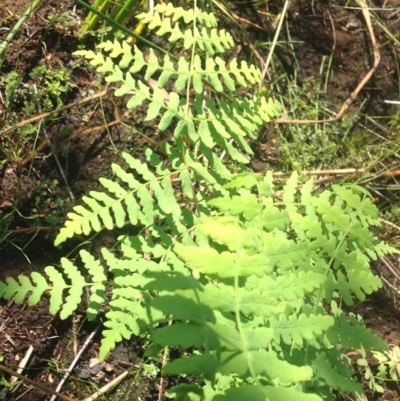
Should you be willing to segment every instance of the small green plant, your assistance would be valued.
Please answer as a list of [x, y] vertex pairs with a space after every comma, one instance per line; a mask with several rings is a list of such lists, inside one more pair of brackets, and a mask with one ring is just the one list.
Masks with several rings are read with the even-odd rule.
[[363, 348], [360, 349], [361, 358], [357, 360], [357, 364], [364, 369], [364, 376], [368, 383], [370, 388], [377, 392], [384, 393], [383, 382], [390, 380], [395, 382], [399, 382], [399, 372], [398, 372], [400, 360], [400, 349], [396, 345], [393, 349], [381, 352], [382, 351], [372, 351], [372, 355], [377, 362], [374, 367], [367, 357], [367, 354]]
[[51, 110], [55, 107], [59, 108], [63, 106], [63, 102], [62, 95], [66, 93], [77, 85], [70, 82], [70, 73], [66, 67], [60, 63], [59, 68], [57, 69], [51, 69], [47, 66], [44, 65], [35, 67], [30, 75], [33, 82], [37, 84], [40, 89], [36, 95], [39, 100], [43, 103], [43, 110]]
[[[308, 170], [325, 168], [332, 166], [337, 158], [344, 136], [340, 136], [341, 142], [337, 141], [338, 134], [333, 127], [326, 124], [297, 125], [293, 124], [279, 128], [282, 155], [284, 165], [291, 165], [297, 170]], [[291, 115], [312, 120], [316, 120], [327, 116], [323, 108], [325, 106], [323, 102], [320, 98], [321, 94], [320, 84], [312, 77], [305, 79], [301, 88], [294, 86], [290, 87], [290, 97], [288, 101], [290, 108], [287, 112]]]
[[[11, 383], [7, 380], [4, 377], [2, 373], [0, 373], [0, 400], [5, 400], [6, 398], [6, 392], [21, 384], [21, 382], [19, 381], [15, 381]], [[3, 362], [4, 358], [1, 354], [0, 357], [0, 362]]]
[[[34, 68], [30, 74], [31, 81], [27, 82], [23, 82], [17, 73], [13, 71], [0, 78], [0, 88], [5, 95], [5, 106], [8, 126], [12, 126], [22, 119], [28, 119], [39, 112], [47, 112], [63, 106], [65, 94], [76, 86], [71, 82], [67, 67], [60, 64], [59, 69], [52, 69], [47, 66], [38, 66]], [[17, 130], [7, 133], [0, 138], [0, 165], [10, 162], [18, 163], [26, 158], [31, 158], [32, 154], [36, 152], [35, 148], [38, 132], [38, 127], [28, 125]]]
[[[242, 98], [234, 97], [237, 85], [250, 89], [260, 81], [261, 73], [257, 68], [235, 58], [228, 64], [219, 56], [234, 45], [231, 34], [218, 30], [215, 17], [196, 8], [188, 11], [164, 3], [156, 6], [154, 15], [142, 14], [139, 20], [157, 35], [174, 43], [181, 40], [182, 55], [176, 60], [170, 56], [160, 57], [151, 49], [146, 55], [136, 46], [131, 47], [127, 42], [108, 41], [99, 45], [100, 52], [80, 51], [109, 81], [118, 86], [115, 96], [128, 96], [128, 110], [147, 107], [146, 120], [156, 123], [160, 132], [170, 130], [171, 142], [162, 142], [158, 153], [148, 147], [145, 152], [145, 161], [123, 152], [123, 163], [112, 165], [114, 179], [100, 178], [102, 191], [90, 191], [74, 209], [54, 242], [57, 246], [72, 237], [130, 225], [136, 234], [129, 232], [119, 238], [118, 253], [103, 247], [100, 259], [84, 250], [80, 251], [83, 273], [70, 260], [62, 258], [60, 267], [47, 266], [43, 274], [36, 272], [0, 283], [0, 297], [34, 305], [48, 293], [51, 313], [65, 319], [75, 311], [86, 287], [90, 292], [87, 316], [89, 320], [95, 319], [108, 299], [99, 358], [104, 360], [117, 343], [134, 335], [147, 335], [151, 339], [146, 355], [155, 356], [169, 347], [190, 350], [174, 360], [167, 360], [162, 373], [174, 375], [190, 375], [196, 379], [189, 384], [183, 383], [168, 390], [167, 396], [179, 400], [290, 400], [311, 401], [334, 400], [336, 392], [363, 395], [363, 388], [355, 377], [355, 364], [347, 355], [348, 351], [359, 350], [383, 352], [389, 348], [359, 320], [345, 314], [341, 308], [342, 303], [350, 305], [383, 286], [380, 280], [371, 271], [369, 262], [395, 250], [375, 237], [369, 227], [379, 224], [378, 211], [367, 192], [357, 185], [337, 186], [318, 192], [312, 181], [302, 182], [295, 172], [283, 186], [275, 182], [271, 171], [263, 175], [252, 173], [247, 166], [252, 154], [249, 142], [262, 125], [282, 111], [277, 103], [257, 93]], [[140, 71], [145, 80], [135, 78]]]

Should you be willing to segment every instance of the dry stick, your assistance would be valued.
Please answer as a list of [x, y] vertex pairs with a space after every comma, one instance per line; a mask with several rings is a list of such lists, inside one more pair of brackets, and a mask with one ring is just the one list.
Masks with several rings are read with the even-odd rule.
[[374, 63], [372, 67], [368, 72], [363, 79], [358, 85], [355, 90], [351, 93], [344, 103], [339, 111], [336, 116], [330, 119], [316, 120], [311, 120], [307, 119], [303, 120], [297, 119], [277, 119], [271, 121], [278, 124], [304, 124], [327, 123], [332, 123], [340, 120], [343, 115], [347, 110], [352, 103], [356, 98], [361, 90], [370, 79], [379, 64], [380, 60], [380, 56], [376, 39], [373, 30], [369, 11], [367, 6], [365, 0], [358, 0], [359, 5], [360, 4], [366, 24], [367, 25], [374, 54]]
[[273, 53], [278, 40], [278, 38], [282, 28], [283, 22], [286, 16], [289, 7], [292, 0], [285, 0], [281, 14], [272, 43], [271, 48], [268, 54], [263, 70], [261, 75], [260, 86], [265, 77], [266, 74], [270, 63], [272, 58]]
[[95, 400], [103, 394], [110, 390], [113, 387], [123, 380], [128, 374], [128, 371], [126, 371], [124, 372], [116, 378], [106, 385], [104, 386], [91, 396], [83, 400], [84, 401], [93, 401]]
[[391, 265], [387, 258], [383, 257], [379, 259], [384, 263], [386, 267], [396, 278], [400, 280], [400, 276], [398, 272], [396, 271], [395, 267]]
[[393, 223], [382, 218], [379, 218], [380, 222], [381, 222], [390, 226], [394, 228], [399, 231], [400, 231], [400, 227], [397, 225]]
[[[88, 337], [69, 367], [67, 371], [59, 383], [56, 389], [57, 392], [59, 392], [61, 388], [67, 379], [74, 368], [80, 357], [101, 326], [101, 324], [99, 324], [92, 333]], [[55, 401], [57, 397], [54, 393], [50, 400], [51, 401]]]
[[0, 364], [0, 370], [1, 370], [24, 381], [25, 382], [48, 393], [56, 395], [56, 396], [65, 401], [77, 401], [77, 400], [71, 397], [64, 395], [53, 390], [24, 376]]
[[109, 88], [106, 88], [105, 90], [98, 93], [94, 95], [88, 96], [82, 99], [65, 106], [58, 109], [53, 110], [23, 121], [7, 129], [0, 132], [0, 137], [8, 133], [32, 123], [33, 123], [46, 118], [56, 113], [62, 112], [90, 101], [105, 96]]
[[[386, 279], [385, 277], [381, 276], [381, 280], [395, 292], [398, 294], [400, 294], [400, 292], [399, 288], [397, 288]], [[399, 375], [400, 377], [400, 374]]]
[[[23, 371], [33, 351], [34, 350], [32, 346], [30, 346], [24, 357], [21, 361], [18, 367], [17, 372], [17, 373], [21, 374]], [[10, 380], [10, 383], [17, 381], [17, 377], [13, 376]], [[17, 387], [13, 388], [12, 392], [15, 392], [16, 390], [19, 386], [15, 386]]]
[[28, 386], [26, 390], [14, 400], [17, 401], [21, 399], [23, 399], [23, 398], [27, 393], [31, 391], [33, 387], [31, 386], [32, 385]]

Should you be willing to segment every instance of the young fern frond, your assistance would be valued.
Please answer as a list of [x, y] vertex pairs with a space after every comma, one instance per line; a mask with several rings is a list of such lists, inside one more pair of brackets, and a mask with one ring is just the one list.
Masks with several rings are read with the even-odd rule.
[[138, 15], [137, 18], [141, 20], [146, 24], [153, 24], [156, 26], [161, 26], [163, 21], [160, 21], [162, 16], [168, 17], [172, 17], [172, 21], [175, 22], [179, 20], [179, 19], [183, 19], [185, 24], [189, 24], [195, 21], [200, 24], [205, 26], [207, 28], [215, 28], [218, 26], [217, 21], [214, 15], [215, 14], [204, 12], [200, 9], [196, 7], [189, 10], [186, 10], [181, 7], [176, 7], [171, 3], [162, 3], [155, 6], [154, 14], [148, 13], [143, 13]]
[[[262, 76], [260, 70], [244, 61], [239, 64], [235, 57], [227, 64], [221, 57], [215, 56], [216, 52], [223, 52], [233, 46], [233, 38], [228, 34], [208, 27], [216, 25], [215, 17], [211, 14], [199, 13], [200, 21], [207, 21], [206, 25], [201, 31], [194, 26], [182, 33], [178, 21], [183, 19], [187, 25], [197, 19], [197, 10], [188, 11], [174, 10], [161, 4], [155, 7], [155, 18], [146, 14], [139, 16], [144, 23], [159, 36], [170, 34], [169, 41], [184, 40], [184, 48], [189, 50], [195, 46], [204, 54], [181, 56], [176, 60], [167, 55], [161, 60], [152, 49], [145, 55], [135, 44], [132, 48], [127, 42], [108, 41], [98, 46], [107, 56], [100, 52], [86, 51], [78, 51], [75, 55], [81, 55], [88, 59], [98, 72], [106, 76], [107, 82], [121, 84], [115, 92], [116, 96], [130, 96], [126, 107], [131, 110], [147, 105], [146, 121], [157, 120], [160, 132], [166, 130], [174, 124], [173, 135], [176, 144], [189, 139], [192, 145], [202, 149], [201, 157], [206, 156], [209, 166], [206, 167], [222, 178], [227, 176], [218, 159], [223, 152], [236, 162], [248, 163], [252, 151], [245, 138], [255, 138], [255, 132], [263, 125], [279, 114], [282, 107], [276, 102], [257, 95], [239, 100], [230, 98], [238, 85], [245, 87], [257, 84]], [[205, 100], [204, 93], [210, 89], [222, 95], [218, 102], [214, 99]], [[140, 72], [143, 74], [145, 83], [134, 75]], [[160, 19], [159, 15], [167, 13], [167, 18]], [[157, 74], [159, 79], [151, 81]], [[187, 161], [181, 156], [182, 164]], [[173, 26], [169, 15], [173, 16]], [[187, 92], [188, 86], [194, 90]], [[198, 154], [191, 159], [196, 161]]]
[[207, 401], [258, 400], [273, 399], [309, 401], [334, 400], [334, 391], [363, 394], [363, 389], [355, 379], [351, 361], [341, 350], [387, 350], [387, 345], [369, 331], [353, 316], [347, 317], [338, 306], [340, 300], [349, 305], [381, 287], [381, 280], [371, 272], [368, 262], [394, 250], [371, 234], [370, 226], [379, 224], [377, 209], [366, 191], [358, 186], [333, 186], [318, 194], [311, 180], [302, 183], [296, 172], [278, 189], [271, 171], [263, 175], [244, 171], [252, 151], [249, 143], [261, 126], [280, 113], [280, 108], [273, 100], [256, 95], [230, 98], [238, 85], [244, 87], [258, 83], [261, 75], [257, 68], [234, 59], [227, 64], [217, 54], [233, 46], [232, 36], [223, 31], [216, 31], [217, 21], [213, 15], [196, 9], [187, 11], [162, 2], [155, 7], [155, 13], [138, 16], [157, 35], [172, 42], [181, 41], [188, 52], [177, 58], [157, 55], [152, 49], [147, 53], [125, 42], [109, 41], [98, 46], [102, 52], [80, 51], [108, 81], [120, 85], [115, 96], [129, 95], [127, 108], [147, 107], [146, 121], [157, 121], [159, 130], [171, 130], [171, 141], [161, 144], [163, 159], [148, 148], [145, 152], [146, 162], [123, 152], [124, 165], [112, 164], [113, 179], [100, 178], [101, 191], [91, 191], [71, 213], [55, 241], [57, 245], [74, 236], [127, 225], [135, 229], [119, 238], [118, 255], [103, 247], [101, 260], [84, 251], [80, 252], [83, 264], [92, 279], [87, 279], [72, 262], [62, 258], [61, 268], [47, 267], [44, 274], [34, 273], [0, 283], [0, 296], [35, 305], [48, 292], [50, 296], [50, 311], [66, 318], [74, 311], [81, 300], [84, 286], [89, 289], [88, 317], [93, 320], [104, 304], [106, 283], [108, 300], [99, 358], [103, 360], [119, 341], [145, 333], [156, 347], [194, 347], [196, 352], [170, 361], [162, 370], [168, 374], [197, 376], [195, 383], [176, 385], [168, 394], [179, 400], [200, 399]]

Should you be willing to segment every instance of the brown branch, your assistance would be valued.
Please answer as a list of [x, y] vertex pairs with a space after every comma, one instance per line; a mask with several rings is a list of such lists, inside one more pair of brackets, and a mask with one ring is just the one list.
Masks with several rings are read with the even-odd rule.
[[21, 128], [29, 124], [39, 121], [48, 117], [56, 113], [62, 112], [90, 101], [101, 97], [105, 96], [109, 88], [106, 88], [105, 90], [98, 93], [94, 95], [86, 97], [70, 104], [62, 107], [58, 109], [53, 110], [49, 112], [43, 113], [39, 115], [23, 121], [7, 129], [0, 132], [0, 137], [19, 128]]
[[22, 375], [0, 364], [0, 370], [1, 370], [24, 381], [29, 384], [46, 392], [54, 395], [65, 401], [77, 401], [77, 400], [71, 397], [64, 395], [53, 390]]

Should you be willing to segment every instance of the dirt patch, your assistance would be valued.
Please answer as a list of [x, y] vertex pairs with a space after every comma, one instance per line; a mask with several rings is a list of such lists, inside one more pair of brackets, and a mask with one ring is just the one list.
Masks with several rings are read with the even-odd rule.
[[[301, 42], [294, 46], [298, 67], [291, 69], [296, 70], [298, 78], [300, 84], [310, 77], [324, 77], [324, 57], [327, 68], [327, 57], [332, 57], [332, 68], [330, 72], [326, 94], [333, 107], [333, 111], [338, 111], [338, 107], [350, 94], [356, 87], [371, 67], [373, 62], [373, 51], [370, 39], [363, 15], [361, 10], [356, 7], [347, 7], [347, 1], [335, 2], [297, 2], [291, 14], [291, 32], [293, 39]], [[353, 104], [353, 110], [359, 109], [363, 103], [362, 112], [371, 116], [389, 116], [394, 114], [398, 111], [393, 105], [385, 104], [385, 100], [397, 99], [399, 78], [397, 66], [397, 61], [400, 55], [400, 45], [392, 41], [377, 22], [377, 19], [373, 19], [373, 27], [379, 46], [381, 61], [373, 77], [367, 84]], [[400, 33], [400, 24], [399, 15], [393, 12], [394, 2], [392, 6], [386, 1], [378, 2], [373, 5], [378, 9], [386, 8], [391, 11], [376, 11], [382, 22], [382, 26], [386, 26], [394, 37], [398, 37]]]

